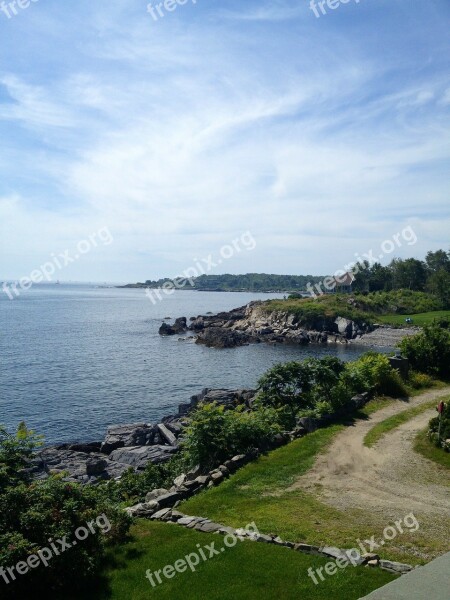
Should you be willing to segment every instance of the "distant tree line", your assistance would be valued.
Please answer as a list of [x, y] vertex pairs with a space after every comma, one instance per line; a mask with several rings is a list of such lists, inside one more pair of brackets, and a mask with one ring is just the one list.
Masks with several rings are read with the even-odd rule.
[[[202, 275], [192, 280], [194, 289], [204, 291], [236, 291], [267, 292], [272, 291], [281, 292], [298, 291], [305, 290], [307, 283], [311, 282], [315, 283], [322, 280], [323, 276], [301, 275], [284, 275], [250, 273], [239, 275], [226, 274], [220, 275]], [[169, 279], [161, 279], [157, 281], [149, 280], [145, 282], [145, 287], [158, 288], [162, 287], [166, 283], [172, 281]], [[191, 289], [189, 279], [186, 283], [186, 289]]]
[[368, 261], [357, 263], [354, 271], [355, 279], [353, 286], [354, 291], [366, 292], [385, 291], [404, 289], [427, 292], [439, 298], [446, 309], [450, 306], [450, 253], [442, 250], [428, 252], [424, 261], [413, 258], [404, 259], [394, 258], [388, 266], [383, 266], [377, 262], [371, 265]]

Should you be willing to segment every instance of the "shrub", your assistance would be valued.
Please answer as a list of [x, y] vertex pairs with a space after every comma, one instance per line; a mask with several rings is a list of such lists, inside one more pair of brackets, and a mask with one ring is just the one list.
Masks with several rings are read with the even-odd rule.
[[277, 365], [271, 369], [259, 380], [257, 401], [260, 405], [278, 408], [284, 408], [290, 412], [291, 418], [291, 425], [300, 410], [304, 414], [311, 410], [315, 410], [318, 402], [327, 402], [332, 404], [334, 399], [333, 388], [338, 384], [339, 378], [345, 367], [343, 362], [334, 357], [328, 357], [321, 359], [308, 359], [302, 362], [291, 362]]
[[408, 384], [414, 389], [419, 389], [426, 388], [430, 387], [433, 383], [433, 379], [431, 376], [424, 373], [420, 373], [413, 370], [410, 370], [408, 378]]
[[0, 565], [13, 568], [20, 561], [26, 562], [30, 556], [45, 548], [50, 548], [53, 541], [57, 550], [61, 548], [57, 541], [65, 537], [69, 543], [74, 540], [77, 529], [93, 521], [97, 524], [84, 540], [58, 554], [54, 550], [46, 568], [42, 564], [22, 575], [16, 574], [16, 580], [7, 584], [1, 577], [2, 597], [11, 598], [27, 597], [30, 590], [36, 595], [57, 591], [62, 595], [64, 590], [72, 590], [79, 587], [96, 572], [103, 557], [106, 544], [122, 540], [127, 533], [130, 523], [129, 517], [121, 510], [107, 501], [98, 488], [64, 482], [61, 477], [51, 477], [44, 481], [31, 481], [28, 463], [36, 443], [36, 436], [22, 425], [16, 436], [9, 435], [2, 428], [0, 440], [0, 471], [2, 475], [2, 484], [0, 488]]
[[278, 421], [279, 415], [275, 409], [261, 407], [247, 413], [240, 407], [234, 410], [227, 410], [222, 406], [213, 403], [200, 405], [190, 418], [182, 445], [182, 449], [187, 461], [191, 466], [198, 465], [205, 470], [216, 466], [235, 455], [244, 453], [253, 448], [269, 445], [277, 434], [281, 432], [281, 427]]
[[450, 330], [442, 328], [436, 325], [425, 326], [423, 331], [417, 335], [403, 339], [400, 346], [403, 355], [408, 358], [412, 367], [421, 372], [436, 376], [447, 377], [450, 375]]
[[365, 354], [355, 361], [347, 365], [347, 369], [351, 374], [359, 389], [353, 388], [356, 393], [371, 389], [379, 394], [394, 397], [401, 397], [407, 395], [407, 390], [398, 372], [392, 368], [386, 355], [370, 351]]

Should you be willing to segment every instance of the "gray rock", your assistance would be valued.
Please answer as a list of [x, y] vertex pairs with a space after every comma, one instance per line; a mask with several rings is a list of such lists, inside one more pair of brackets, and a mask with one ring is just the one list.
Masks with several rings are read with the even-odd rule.
[[156, 489], [151, 491], [147, 493], [146, 497], [146, 501], [149, 502], [153, 500], [155, 500], [159, 497], [164, 495], [168, 493], [168, 490], [164, 489], [160, 488], [162, 489]]
[[180, 494], [176, 492], [172, 492], [174, 493], [169, 493], [162, 496], [159, 496], [156, 500], [161, 507], [164, 508], [169, 507], [173, 507], [177, 501], [181, 500], [182, 498], [181, 494]]
[[150, 501], [152, 502], [140, 503], [131, 507], [126, 508], [125, 510], [130, 516], [135, 517], [147, 517], [152, 515], [160, 509], [159, 504], [154, 501]]
[[152, 520], [163, 520], [170, 519], [172, 512], [170, 508], [164, 508], [154, 513], [151, 517]]
[[86, 474], [89, 476], [94, 476], [102, 474], [106, 469], [108, 464], [107, 461], [102, 458], [96, 457], [92, 457], [87, 459], [86, 464]]
[[380, 568], [394, 573], [398, 573], [402, 574], [413, 570], [413, 566], [397, 562], [385, 560], [380, 560], [379, 563]]
[[210, 479], [209, 475], [203, 475], [205, 476], [201, 476], [197, 477], [194, 481], [200, 486], [204, 486], [207, 485], [210, 480]]
[[175, 447], [169, 446], [140, 446], [136, 447], [130, 447], [115, 449], [110, 455], [110, 459], [119, 463], [126, 464], [141, 470], [149, 463], [157, 464], [167, 462], [177, 450]]
[[295, 544], [294, 549], [303, 553], [311, 554], [313, 555], [320, 556], [321, 554], [319, 547], [310, 545], [309, 544], [299, 543], [300, 544]]
[[106, 436], [100, 450], [105, 454], [109, 454], [116, 449], [124, 447], [130, 447], [152, 445], [155, 443], [155, 437], [158, 432], [157, 426], [145, 423], [137, 423], [125, 425], [116, 425], [108, 427]]
[[223, 526], [219, 524], [212, 522], [208, 522], [206, 523], [200, 523], [195, 526], [195, 530], [196, 529], [205, 533], [214, 533], [221, 530]]
[[181, 474], [181, 475], [175, 478], [174, 480], [174, 484], [176, 487], [180, 487], [184, 484], [186, 480], [186, 476], [185, 474]]
[[173, 433], [163, 424], [158, 424], [157, 426], [161, 436], [169, 445], [175, 446], [177, 443], [177, 439]]

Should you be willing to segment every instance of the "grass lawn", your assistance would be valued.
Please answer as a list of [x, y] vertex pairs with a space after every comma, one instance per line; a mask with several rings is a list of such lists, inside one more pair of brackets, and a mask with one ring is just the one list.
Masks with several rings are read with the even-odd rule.
[[[356, 600], [373, 590], [393, 580], [395, 576], [377, 569], [350, 566], [332, 576], [324, 575], [325, 580], [316, 585], [307, 573], [309, 567], [314, 568], [323, 567], [329, 560], [299, 553], [285, 548], [254, 542], [240, 542], [216, 556], [200, 563], [195, 572], [176, 573], [170, 581], [161, 575], [162, 583], [153, 587], [145, 576], [147, 569], [154, 573], [198, 550], [198, 544], [202, 547], [213, 542], [217, 551], [224, 547], [224, 536], [203, 534], [171, 524], [140, 520], [133, 526], [131, 541], [110, 553], [109, 564], [97, 589], [90, 588], [83, 596], [83, 600], [148, 600], [152, 598], [172, 600], [227, 600], [234, 598], [241, 600], [255, 600], [262, 598], [281, 600], [304, 598], [315, 600], [343, 599]], [[207, 558], [210, 551], [205, 550]]]
[[[374, 426], [366, 435], [364, 439], [364, 445], [368, 447], [372, 447], [385, 435], [389, 432], [418, 415], [436, 406], [437, 406], [438, 400], [434, 400], [416, 407], [410, 408], [388, 418]], [[450, 396], [443, 399], [445, 401], [450, 400]]]
[[414, 450], [426, 458], [433, 461], [438, 464], [449, 469], [450, 469], [450, 453], [446, 452], [442, 449], [437, 448], [433, 443], [431, 443], [427, 436], [427, 429], [426, 429], [417, 435], [414, 443]]
[[[180, 510], [186, 514], [206, 517], [229, 526], [241, 527], [254, 521], [261, 532], [278, 534], [285, 540], [321, 545], [330, 544], [349, 548], [354, 547], [357, 539], [369, 539], [372, 535], [381, 536], [386, 523], [362, 508], [341, 512], [323, 503], [314, 494], [305, 492], [296, 482], [299, 477], [311, 468], [317, 455], [325, 450], [337, 433], [343, 429], [344, 425], [334, 425], [317, 431], [274, 451], [243, 468], [219, 486], [201, 493], [181, 504]], [[383, 557], [413, 564], [420, 562], [414, 550], [416, 544], [428, 548], [432, 540], [425, 539], [420, 541], [406, 533], [402, 538], [402, 545], [397, 546], [394, 541], [383, 548]], [[375, 408], [386, 405], [390, 400], [375, 400]], [[371, 402], [360, 415], [364, 419], [371, 411]]]
[[[436, 319], [446, 318], [450, 320], [450, 309], [445, 311], [437, 311], [414, 314], [390, 315], [380, 316], [376, 318], [380, 323], [406, 327], [423, 326], [431, 323]], [[409, 317], [413, 320], [413, 324], [406, 324], [405, 319]]]

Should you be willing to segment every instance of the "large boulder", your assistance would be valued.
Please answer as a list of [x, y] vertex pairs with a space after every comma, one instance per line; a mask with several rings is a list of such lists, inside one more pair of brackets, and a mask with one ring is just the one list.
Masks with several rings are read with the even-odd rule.
[[90, 454], [53, 447], [48, 447], [40, 452], [37, 458], [41, 466], [37, 472], [32, 475], [37, 479], [45, 479], [50, 473], [62, 475], [65, 479], [82, 483], [93, 483], [100, 479], [106, 480], [119, 478], [129, 467], [129, 466], [113, 461], [101, 454]]
[[128, 465], [139, 470], [143, 470], [148, 463], [158, 464], [167, 462], [177, 450], [177, 448], [172, 446], [140, 446], [136, 447], [132, 447], [120, 448], [113, 451], [110, 456], [110, 459], [116, 462]]
[[159, 334], [163, 336], [170, 336], [185, 333], [188, 329], [187, 325], [187, 321], [185, 317], [181, 317], [176, 319], [173, 325], [170, 325], [166, 323], [162, 324], [159, 330]]
[[196, 343], [205, 345], [209, 347], [224, 348], [231, 348], [246, 345], [250, 343], [251, 337], [244, 332], [216, 327], [209, 327], [199, 334], [197, 338]]
[[125, 447], [144, 446], [158, 444], [162, 441], [159, 430], [157, 425], [142, 423], [136, 423], [125, 425], [116, 425], [108, 427], [105, 439], [101, 446], [101, 452], [108, 454], [118, 448]]

